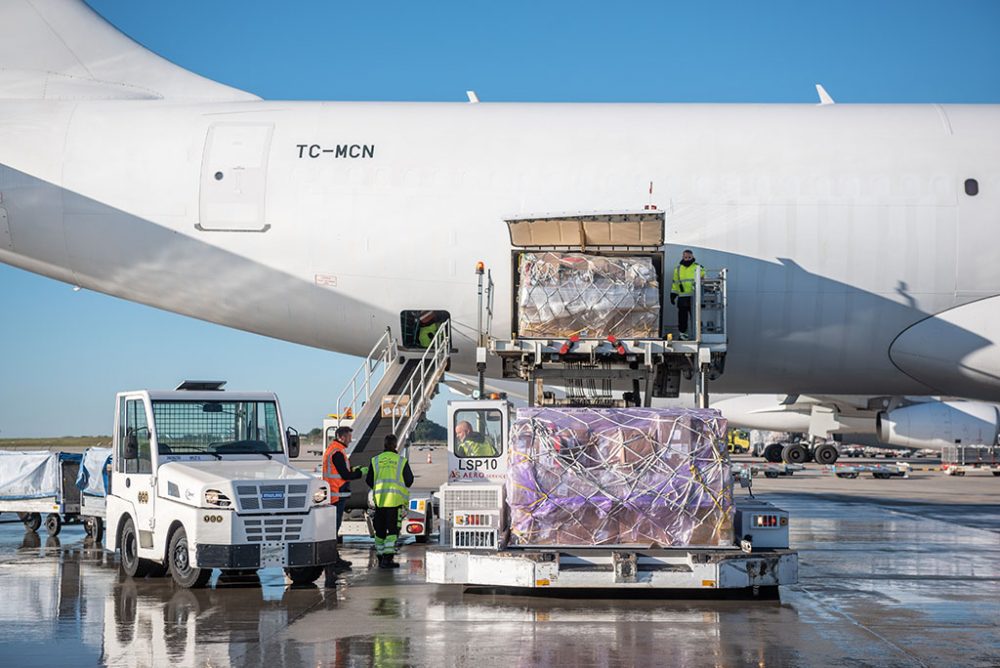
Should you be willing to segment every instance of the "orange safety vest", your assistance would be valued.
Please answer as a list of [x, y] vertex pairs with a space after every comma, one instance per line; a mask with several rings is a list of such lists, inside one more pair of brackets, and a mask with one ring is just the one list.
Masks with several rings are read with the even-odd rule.
[[333, 464], [333, 457], [336, 452], [340, 452], [344, 455], [346, 464], [349, 471], [351, 470], [349, 458], [346, 455], [346, 445], [334, 439], [329, 445], [324, 454], [323, 463], [323, 479], [329, 484], [331, 503], [336, 503], [342, 498], [350, 497], [350, 493], [343, 493], [339, 490], [348, 482], [342, 478]]

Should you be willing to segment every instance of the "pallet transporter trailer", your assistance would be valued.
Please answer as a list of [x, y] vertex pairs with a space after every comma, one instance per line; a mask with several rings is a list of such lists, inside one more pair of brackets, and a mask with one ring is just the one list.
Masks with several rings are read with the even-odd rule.
[[15, 512], [28, 531], [36, 531], [44, 524], [49, 536], [58, 536], [64, 523], [76, 523], [81, 517], [81, 492], [76, 483], [81, 463], [81, 455], [77, 453], [34, 451], [3, 453], [0, 457], [0, 512]]
[[[427, 550], [427, 580], [434, 583], [481, 587], [540, 589], [746, 590], [755, 594], [798, 581], [798, 553], [788, 549], [788, 513], [760, 500], [738, 499], [735, 505], [733, 546], [653, 548], [633, 545], [506, 547], [508, 507], [505, 500], [505, 481], [509, 464], [512, 404], [503, 398], [487, 400], [450, 401], [448, 411], [449, 478], [440, 491], [440, 546]], [[488, 337], [481, 326], [478, 359], [484, 370], [488, 353], [501, 358], [505, 377], [526, 381], [530, 406], [587, 406], [585, 392], [561, 400], [545, 384], [563, 388], [625, 387], [632, 391], [617, 400], [611, 393], [589, 398], [592, 406], [649, 406], [651, 397], [677, 395], [681, 373], [696, 380], [699, 406], [708, 406], [708, 381], [722, 371], [726, 347], [725, 271], [704, 273], [697, 282], [693, 313], [695, 331], [691, 341], [673, 338], [624, 340], [576, 338], [570, 341], [535, 339], [516, 335], [507, 340]], [[596, 214], [508, 220], [513, 246], [541, 251], [585, 249], [586, 253], [641, 254], [652, 258], [664, 283], [668, 281], [663, 260], [663, 214], [657, 211], [628, 214]], [[497, 445], [493, 456], [459, 456], [455, 426], [466, 421]], [[488, 324], [492, 316], [490, 280], [485, 311]], [[513, 251], [516, 268], [520, 250]], [[591, 235], [603, 240], [594, 244]]]

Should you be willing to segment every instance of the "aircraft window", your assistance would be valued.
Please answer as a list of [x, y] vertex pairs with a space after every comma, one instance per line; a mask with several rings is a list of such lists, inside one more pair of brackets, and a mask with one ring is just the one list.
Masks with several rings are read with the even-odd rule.
[[459, 457], [495, 457], [503, 453], [502, 430], [502, 414], [497, 410], [462, 410], [456, 412], [454, 418], [454, 442], [455, 454]]
[[973, 196], [977, 195], [979, 191], [979, 187], [977, 179], [967, 179], [964, 184], [965, 192], [968, 196]]
[[221, 181], [224, 177], [224, 176], [223, 172], [219, 171], [215, 173], [214, 177], [217, 181]]

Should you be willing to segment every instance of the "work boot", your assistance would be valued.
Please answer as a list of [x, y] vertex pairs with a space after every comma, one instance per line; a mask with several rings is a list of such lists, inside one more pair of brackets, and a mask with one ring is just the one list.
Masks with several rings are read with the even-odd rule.
[[382, 564], [382, 568], [391, 569], [396, 569], [400, 567], [400, 565], [394, 561], [394, 555], [385, 555], [384, 559], [384, 563]]
[[352, 566], [352, 562], [338, 557], [337, 561], [335, 563], [336, 568], [340, 570], [351, 570]]

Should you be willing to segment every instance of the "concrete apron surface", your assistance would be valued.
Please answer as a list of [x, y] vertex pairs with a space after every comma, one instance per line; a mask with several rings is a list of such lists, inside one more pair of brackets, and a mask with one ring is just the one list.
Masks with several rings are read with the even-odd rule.
[[398, 572], [372, 569], [368, 544], [351, 541], [342, 554], [356, 565], [332, 587], [289, 588], [276, 568], [243, 580], [213, 580], [211, 588], [199, 591], [177, 589], [168, 578], [133, 581], [120, 575], [115, 559], [84, 539], [82, 526], [66, 526], [58, 538], [26, 533], [19, 522], [0, 523], [0, 665], [223, 666], [519, 666], [1000, 666], [1000, 489], [1000, 480], [931, 476], [858, 485], [818, 475], [756, 483], [755, 492], [792, 512], [792, 540], [801, 557], [800, 584], [782, 588], [780, 601], [678, 599], [568, 598], [464, 593], [458, 588], [424, 584], [423, 547], [404, 546]]

